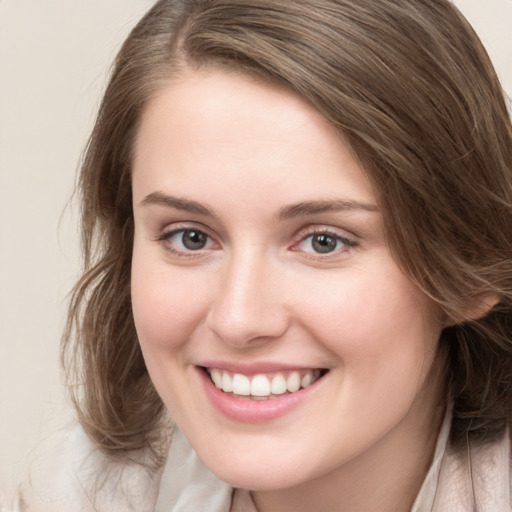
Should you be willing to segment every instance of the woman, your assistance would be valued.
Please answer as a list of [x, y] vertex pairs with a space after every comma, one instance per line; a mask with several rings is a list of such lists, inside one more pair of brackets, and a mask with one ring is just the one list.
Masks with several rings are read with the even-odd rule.
[[500, 85], [478, 38], [457, 10], [445, 0], [330, 1], [168, 1], [158, 1], [128, 38], [117, 59], [83, 163], [80, 180], [85, 271], [74, 292], [62, 354], [81, 424], [67, 439], [55, 490], [34, 491], [27, 501], [34, 510], [75, 510], [342, 511], [426, 511], [509, 510], [510, 476], [512, 252], [512, 130]]

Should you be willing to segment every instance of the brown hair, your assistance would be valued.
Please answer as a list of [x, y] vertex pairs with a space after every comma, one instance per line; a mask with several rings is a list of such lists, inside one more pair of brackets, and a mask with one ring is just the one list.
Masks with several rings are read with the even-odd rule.
[[[457, 442], [469, 435], [481, 441], [492, 440], [503, 431], [512, 414], [512, 130], [503, 95], [491, 63], [476, 34], [455, 7], [444, 0], [174, 0], [159, 0], [132, 32], [118, 55], [82, 165], [78, 188], [81, 194], [84, 273], [74, 290], [63, 345], [63, 359], [70, 381], [81, 385], [71, 387], [82, 424], [92, 439], [104, 450], [120, 453], [139, 448], [158, 448], [164, 407], [148, 376], [136, 336], [130, 303], [130, 273], [133, 226], [131, 199], [131, 151], [142, 111], [154, 93], [185, 66], [214, 65], [247, 73], [298, 92], [338, 128], [363, 163], [380, 202], [391, 250], [406, 274], [444, 310], [454, 325], [443, 331], [441, 342], [448, 354], [448, 388], [455, 405], [451, 440]], [[490, 296], [500, 301], [487, 316], [474, 314]]]

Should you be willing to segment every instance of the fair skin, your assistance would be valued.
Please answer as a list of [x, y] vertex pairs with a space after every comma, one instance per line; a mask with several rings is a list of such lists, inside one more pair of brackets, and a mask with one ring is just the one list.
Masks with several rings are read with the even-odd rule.
[[[439, 403], [442, 388], [437, 351], [443, 316], [437, 306], [421, 293], [401, 271], [389, 252], [376, 198], [361, 166], [335, 131], [321, 115], [294, 94], [236, 74], [211, 70], [187, 71], [159, 91], [145, 108], [135, 145], [133, 172], [133, 199], [135, 226], [132, 274], [133, 311], [140, 343], [151, 378], [169, 411], [205, 464], [219, 477], [234, 486], [251, 490], [258, 512], [409, 511], [430, 462], [443, 411]], [[263, 383], [262, 397], [231, 391], [214, 385], [210, 376], [252, 382], [256, 374]], [[293, 373], [306, 380], [303, 390], [267, 391], [275, 377], [287, 379]]]

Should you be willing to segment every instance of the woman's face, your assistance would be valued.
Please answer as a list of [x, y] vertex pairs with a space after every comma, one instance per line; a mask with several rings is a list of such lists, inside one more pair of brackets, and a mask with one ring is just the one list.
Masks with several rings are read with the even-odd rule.
[[441, 326], [439, 309], [410, 282], [391, 257], [375, 196], [360, 165], [327, 121], [315, 110], [290, 92], [263, 85], [234, 73], [207, 71], [189, 72], [162, 89], [145, 110], [136, 142], [133, 176], [135, 231], [132, 274], [133, 312], [143, 354], [153, 382], [171, 414], [207, 466], [228, 483], [251, 489], [278, 489], [329, 476], [365, 459], [370, 465], [405, 446], [423, 429], [436, 402], [437, 379], [432, 377]]

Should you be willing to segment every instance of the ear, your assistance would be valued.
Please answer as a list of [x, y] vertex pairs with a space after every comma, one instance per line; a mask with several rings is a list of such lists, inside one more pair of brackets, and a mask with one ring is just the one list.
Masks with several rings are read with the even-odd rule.
[[493, 294], [488, 294], [480, 297], [474, 302], [472, 307], [468, 309], [467, 320], [478, 320], [486, 316], [496, 305], [499, 301], [499, 297]]
[[445, 327], [453, 326], [464, 322], [480, 320], [490, 313], [499, 301], [499, 297], [494, 294], [487, 294], [485, 295], [481, 295], [472, 300], [468, 305], [463, 314], [463, 318], [458, 319], [448, 318]]

